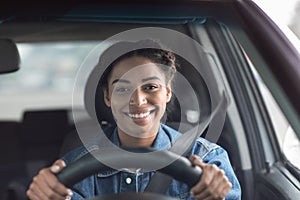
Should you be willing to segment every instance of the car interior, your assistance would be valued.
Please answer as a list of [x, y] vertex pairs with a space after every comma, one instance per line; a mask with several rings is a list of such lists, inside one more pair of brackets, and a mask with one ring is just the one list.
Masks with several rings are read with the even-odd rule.
[[[271, 187], [257, 186], [259, 193], [254, 193], [255, 169], [262, 167], [252, 161], [253, 157], [261, 156], [249, 151], [257, 148], [247, 140], [254, 141], [255, 135], [247, 135], [248, 131], [256, 132], [247, 128], [247, 120], [243, 119], [243, 114], [250, 114], [240, 106], [242, 96], [231, 87], [242, 87], [240, 82], [229, 79], [236, 76], [230, 70], [239, 69], [240, 65], [229, 67], [231, 56], [227, 62], [222, 59], [222, 53], [216, 46], [212, 32], [216, 31], [216, 24], [220, 25], [222, 32], [230, 32], [223, 23], [210, 17], [202, 18], [193, 16], [173, 18], [151, 18], [144, 13], [145, 18], [121, 18], [125, 15], [120, 8], [115, 8], [120, 11], [120, 15], [114, 17], [107, 14], [105, 18], [99, 18], [91, 12], [89, 16], [79, 15], [76, 9], [63, 16], [46, 18], [24, 17], [17, 18], [12, 22], [7, 22], [0, 25], [1, 38], [8, 39], [12, 49], [14, 45], [27, 44], [38, 45], [42, 43], [54, 44], [61, 42], [95, 42], [96, 47], [101, 46], [106, 39], [114, 35], [131, 30], [146, 27], [163, 28], [190, 36], [202, 46], [200, 50], [179, 40], [175, 37], [166, 41], [176, 41], [177, 48], [187, 48], [190, 55], [198, 61], [196, 65], [177, 53], [178, 67], [178, 75], [173, 84], [173, 98], [172, 103], [168, 104], [168, 114], [162, 121], [168, 125], [184, 133], [199, 124], [212, 113], [225, 94], [226, 102], [225, 110], [221, 110], [215, 117], [211, 119], [210, 124], [204, 131], [201, 136], [218, 144], [227, 150], [233, 168], [241, 184], [243, 199], [282, 199], [276, 188]], [[75, 77], [72, 100], [68, 105], [37, 108], [31, 107], [25, 108], [20, 115], [19, 119], [0, 121], [0, 149], [1, 159], [0, 170], [1, 174], [0, 185], [0, 199], [11, 200], [26, 199], [25, 193], [31, 180], [41, 168], [49, 166], [57, 159], [74, 148], [86, 144], [82, 140], [82, 134], [91, 134], [90, 140], [93, 139], [95, 123], [91, 119], [95, 118], [103, 129], [115, 126], [111, 111], [104, 105], [102, 89], [95, 85], [99, 79], [99, 70], [92, 65], [85, 69], [85, 65], [89, 65], [88, 56], [94, 53], [99, 57], [101, 51], [95, 47], [92, 52], [87, 52], [84, 60]], [[22, 72], [22, 56], [15, 50], [4, 56], [9, 67], [1, 62], [0, 77]], [[0, 52], [7, 52], [7, 39], [5, 45], [0, 41]], [[80, 89], [79, 95], [76, 94], [76, 88], [84, 82], [83, 93]], [[84, 103], [72, 105], [76, 98]], [[254, 76], [250, 76], [250, 82], [254, 80]], [[80, 80], [81, 72], [84, 80]], [[166, 34], [165, 38], [172, 37]], [[244, 62], [247, 56], [243, 56]], [[220, 122], [218, 126], [213, 125]], [[250, 95], [249, 99], [254, 98]]]
[[[34, 175], [43, 167], [48, 166], [61, 155], [78, 146], [82, 143], [76, 131], [76, 127], [72, 119], [72, 110], [68, 108], [66, 109], [34, 110], [25, 110], [20, 122], [12, 121], [1, 122], [1, 130], [4, 130], [2, 137], [9, 137], [9, 144], [5, 139], [5, 144], [1, 145], [3, 157], [8, 159], [2, 161], [7, 166], [1, 165], [3, 174], [8, 176], [1, 179], [1, 186], [2, 190], [14, 190], [14, 183], [18, 182], [23, 184], [25, 190], [26, 186]], [[178, 55], [177, 61], [179, 66], [178, 70], [181, 75], [189, 81], [190, 86], [193, 91], [189, 91], [184, 88], [184, 84], [175, 78], [172, 105], [168, 105], [169, 112], [165, 123], [178, 130], [180, 126], [182, 132], [185, 132], [195, 125], [198, 121], [187, 121], [189, 120], [185, 113], [189, 110], [195, 110], [199, 109], [201, 111], [200, 120], [211, 112], [211, 95], [217, 95], [209, 93], [207, 85], [197, 70], [186, 60]], [[97, 40], [101, 39], [97, 33], [101, 32], [101, 37], [105, 38], [106, 34], [102, 33], [113, 31], [120, 31], [115, 27], [123, 27], [129, 29], [128, 25], [125, 26], [113, 25], [98, 26], [100, 30], [94, 30], [96, 26], [90, 25], [93, 30], [93, 35], [87, 31], [87, 27], [83, 28], [81, 24], [76, 25], [72, 24], [68, 29], [64, 24], [64, 29], [58, 33], [50, 34], [59, 37], [66, 37], [63, 39], [70, 39], [70, 32], [79, 34], [77, 39], [83, 39], [87, 40], [97, 36]], [[114, 123], [113, 118], [109, 110], [104, 104], [102, 90], [98, 91], [99, 96], [95, 96], [97, 102], [102, 102], [96, 105], [97, 110], [102, 110], [98, 117], [99, 123], [103, 126], [113, 126]], [[229, 150], [232, 148], [232, 138], [231, 134], [233, 130], [227, 117], [224, 130], [227, 134], [222, 133], [218, 143]], [[203, 51], [203, 57], [208, 60], [201, 60], [202, 65], [210, 66], [209, 59], [210, 55]], [[191, 92], [195, 92], [200, 103], [196, 105], [190, 101]], [[34, 37], [35, 40], [53, 40], [50, 35], [45, 34], [38, 37]], [[179, 102], [175, 95], [181, 94], [175, 90], [185, 90], [184, 97], [180, 97], [183, 102]], [[78, 124], [87, 128], [91, 125], [88, 120], [83, 120]], [[186, 31], [184, 26], [177, 26], [176, 29], [182, 31]], [[8, 149], [8, 144], [10, 148], [9, 156], [5, 156], [6, 153], [4, 149]], [[21, 42], [32, 42], [30, 37]], [[100, 28], [105, 26], [105, 32]], [[77, 33], [81, 31], [85, 29], [84, 33]], [[46, 27], [52, 30], [51, 25]], [[207, 67], [207, 72], [212, 74]], [[30, 31], [34, 30], [36, 24]], [[234, 160], [233, 163], [239, 163]], [[200, 108], [192, 108], [198, 106]], [[205, 137], [205, 133], [201, 136]], [[238, 165], [233, 167], [238, 168]], [[92, 75], [97, 73], [90, 73]], [[6, 188], [7, 186], [13, 188]]]

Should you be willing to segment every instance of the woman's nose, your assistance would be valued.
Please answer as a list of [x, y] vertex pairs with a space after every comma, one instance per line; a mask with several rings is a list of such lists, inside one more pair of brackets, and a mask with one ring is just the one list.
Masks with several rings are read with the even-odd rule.
[[143, 91], [142, 91], [138, 89], [136, 90], [135, 90], [130, 99], [130, 100], [129, 104], [132, 105], [140, 106], [146, 103], [147, 102], [146, 100], [146, 96]]

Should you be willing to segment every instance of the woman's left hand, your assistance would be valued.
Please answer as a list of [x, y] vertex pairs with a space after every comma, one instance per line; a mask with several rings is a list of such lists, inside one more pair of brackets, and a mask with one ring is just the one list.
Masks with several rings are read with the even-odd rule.
[[193, 165], [197, 165], [198, 166], [202, 169], [202, 175], [200, 180], [195, 186], [191, 188], [190, 192], [193, 198], [197, 199], [198, 200], [221, 200], [225, 198], [225, 197], [232, 187], [232, 185], [229, 181], [224, 171], [213, 164], [209, 164], [203, 163], [199, 157], [195, 155], [194, 155], [190, 157], [190, 159]]

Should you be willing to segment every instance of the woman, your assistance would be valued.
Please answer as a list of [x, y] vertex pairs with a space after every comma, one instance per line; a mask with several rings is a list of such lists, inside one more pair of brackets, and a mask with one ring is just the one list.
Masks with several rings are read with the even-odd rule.
[[[100, 58], [98, 66], [108, 66], [101, 78], [99, 83], [104, 93], [104, 102], [112, 111], [117, 127], [111, 131], [108, 137], [115, 145], [125, 147], [152, 147], [158, 149], [169, 149], [181, 134], [160, 122], [166, 110], [166, 105], [170, 102], [172, 95], [171, 83], [176, 72], [176, 64], [174, 54], [162, 48], [158, 43], [148, 40], [135, 42], [120, 42], [113, 45], [106, 50]], [[30, 185], [27, 195], [30, 199], [79, 199], [104, 194], [127, 192], [143, 192], [154, 172], [141, 173], [138, 169], [125, 169], [121, 171], [113, 170], [96, 174], [76, 184], [72, 190], [59, 183], [54, 175], [60, 171], [68, 164], [88, 152], [84, 146], [67, 153], [61, 160], [57, 160], [52, 166], [41, 170]], [[240, 186], [231, 166], [226, 151], [222, 148], [202, 138], [198, 138], [188, 156], [192, 163], [202, 168], [203, 172], [201, 179], [195, 186], [189, 189], [186, 184], [173, 180], [166, 194], [184, 199], [241, 199]], [[111, 62], [112, 52], [125, 47], [133, 50], [126, 53]]]

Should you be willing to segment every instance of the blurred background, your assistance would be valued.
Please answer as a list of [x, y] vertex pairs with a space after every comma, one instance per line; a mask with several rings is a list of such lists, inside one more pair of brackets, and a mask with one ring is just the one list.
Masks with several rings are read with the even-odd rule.
[[300, 40], [300, 0], [253, 0], [275, 21], [280, 24], [287, 26]]

